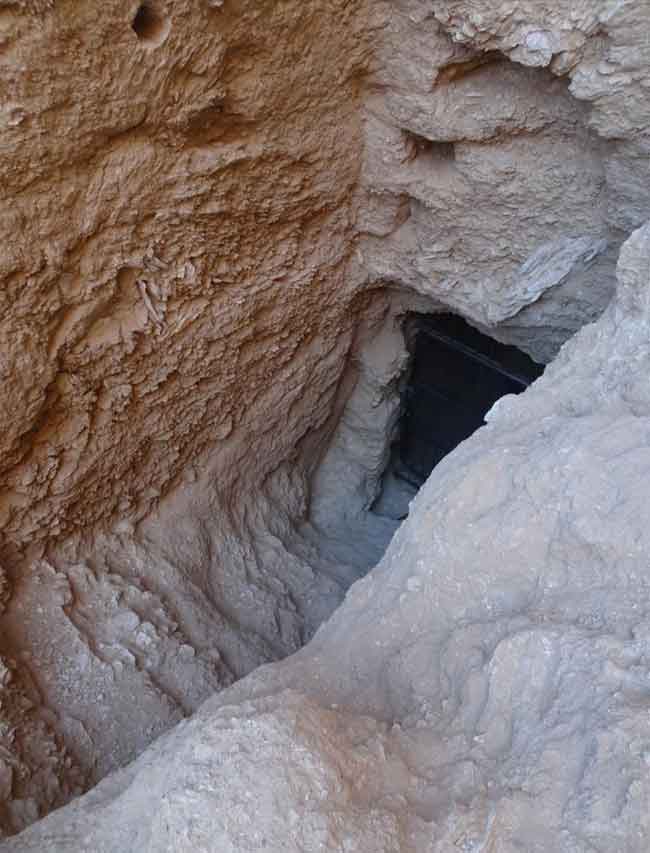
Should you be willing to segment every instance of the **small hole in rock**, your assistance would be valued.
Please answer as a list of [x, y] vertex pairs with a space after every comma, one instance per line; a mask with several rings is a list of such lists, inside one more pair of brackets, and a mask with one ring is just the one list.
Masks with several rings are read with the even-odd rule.
[[132, 28], [139, 40], [152, 46], [162, 43], [169, 30], [169, 24], [156, 9], [151, 3], [143, 3], [139, 8], [132, 22]]

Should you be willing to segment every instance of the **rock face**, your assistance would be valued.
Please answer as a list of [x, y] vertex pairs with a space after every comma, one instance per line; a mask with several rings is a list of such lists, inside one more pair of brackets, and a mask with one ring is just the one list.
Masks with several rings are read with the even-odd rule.
[[[16, 736], [5, 771], [16, 800], [4, 828], [15, 829], [85, 785], [135, 756], [157, 734], [195, 708], [203, 698], [261, 663], [294, 650], [341, 598], [343, 587], [296, 559], [276, 578], [272, 561], [274, 527], [284, 532], [301, 512], [303, 469], [288, 464], [304, 436], [327, 422], [362, 306], [354, 303], [365, 277], [347, 262], [353, 247], [353, 199], [363, 139], [359, 111], [361, 76], [370, 55], [364, 11], [360, 3], [245, 5], [173, 2], [80, 4], [58, 2], [0, 5], [2, 154], [0, 364], [0, 558], [12, 593], [4, 623], [3, 654], [14, 663], [3, 709], [26, 693], [40, 729], [48, 731], [40, 752], [51, 755], [49, 781], [25, 792], [18, 780], [34, 774], [32, 727]], [[179, 504], [166, 515], [177, 527], [164, 543], [149, 544], [142, 521], [164, 495], [176, 490], [175, 501], [199, 503], [189, 522]], [[313, 625], [297, 611], [305, 598], [313, 601]], [[270, 544], [254, 546], [258, 528]], [[278, 510], [267, 509], [278, 494]]]
[[[645, 851], [650, 846], [647, 702], [650, 600], [646, 583], [650, 226], [649, 122], [650, 10], [639, 4], [584, 0], [560, 11], [542, 0], [349, 2], [84, 4], [58, 1], [0, 5], [3, 143], [1, 368], [0, 483], [3, 647], [0, 674], [0, 821], [13, 833], [97, 783], [93, 790], [1, 845], [7, 851], [243, 850], [422, 851]], [[437, 467], [376, 568], [357, 581], [378, 559], [397, 526], [372, 514], [393, 431], [408, 353], [399, 327], [405, 312], [453, 310], [482, 330], [552, 364], [524, 395], [497, 403], [488, 424]]]
[[[648, 11], [587, 2], [584, 10], [561, 14], [542, 3], [513, 4], [410, 2], [377, 4], [386, 32], [380, 51], [383, 62], [374, 82], [377, 88], [366, 101], [367, 157], [363, 180], [372, 200], [363, 249], [375, 279], [393, 281], [439, 300], [504, 341], [518, 344], [541, 362], [551, 360], [562, 343], [586, 321], [595, 319], [608, 303], [615, 285], [614, 266], [622, 240], [648, 218], [647, 100], [642, 82], [646, 77]], [[540, 45], [553, 46], [548, 57]]]
[[581, 331], [524, 397], [503, 399], [487, 425], [436, 469], [379, 566], [353, 587], [342, 606], [303, 651], [281, 663], [260, 670], [204, 704], [195, 717], [164, 736], [128, 768], [104, 780], [91, 793], [33, 827], [3, 848], [11, 851], [180, 850], [340, 850], [643, 851], [649, 842], [647, 757], [650, 744], [646, 688], [650, 604], [645, 577], [648, 546], [647, 453], [650, 232], [650, 225], [632, 236], [621, 254], [619, 295], [600, 322]]
[[[299, 395], [310, 374], [322, 369], [333, 336], [325, 334], [329, 323], [339, 329], [355, 283], [342, 277], [351, 236], [350, 203], [361, 145], [356, 95], [366, 55], [360, 30], [363, 20], [359, 4], [333, 3], [326, 14], [314, 4], [257, 4], [254, 10], [220, 8], [220, 4], [155, 3], [161, 29], [155, 40], [133, 30], [137, 6], [115, 2], [98, 6], [56, 2], [38, 10], [2, 4], [2, 75], [11, 98], [3, 102], [2, 182], [10, 203], [3, 208], [2, 403], [2, 524], [6, 550], [72, 533], [118, 517], [140, 518], [203, 452], [242, 428], [251, 449], [269, 426], [273, 384], [283, 383], [284, 418], [291, 422], [290, 386]], [[294, 444], [301, 428], [290, 423], [278, 434]], [[221, 475], [229, 483], [246, 474], [246, 463]], [[328, 311], [328, 295], [339, 290], [347, 295]], [[328, 44], [336, 44], [340, 59], [331, 62]], [[333, 341], [345, 351], [344, 332]], [[244, 375], [255, 399], [245, 396]]]

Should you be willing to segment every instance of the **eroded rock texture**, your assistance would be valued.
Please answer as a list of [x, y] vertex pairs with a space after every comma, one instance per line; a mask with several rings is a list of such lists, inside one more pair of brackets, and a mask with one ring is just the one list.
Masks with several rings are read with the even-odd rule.
[[627, 4], [588, 3], [561, 13], [534, 2], [528, 10], [512, 4], [451, 4], [414, 1], [377, 5], [387, 35], [381, 45], [382, 63], [366, 103], [368, 154], [363, 178], [370, 195], [365, 251], [375, 278], [392, 280], [439, 300], [483, 327], [499, 327], [492, 333], [504, 341], [516, 343], [540, 361], [548, 361], [567, 338], [587, 320], [595, 319], [608, 303], [614, 288], [614, 266], [622, 240], [648, 217], [647, 99], [644, 88], [648, 10]]
[[[15, 832], [99, 781], [94, 790], [2, 845], [8, 851], [188, 850], [645, 851], [648, 847], [648, 723], [647, 467], [650, 249], [649, 115], [650, 10], [642, 3], [583, 0], [560, 10], [542, 0], [508, 3], [399, 0], [395, 2], [83, 4], [57, 0], [0, 6], [3, 207], [0, 480], [2, 615], [0, 818], [5, 833]], [[546, 361], [587, 321], [525, 396], [498, 403], [485, 427], [437, 467], [377, 568], [344, 592], [379, 559], [397, 524], [372, 513], [399, 408], [399, 384], [409, 362], [399, 324], [407, 311], [453, 310], [483, 330]]]
[[304, 650], [282, 663], [262, 669], [206, 703], [193, 719], [164, 736], [127, 769], [104, 780], [94, 791], [24, 833], [7, 850], [257, 850], [414, 850], [643, 850], [647, 847], [648, 757], [650, 734], [647, 711], [648, 597], [645, 579], [647, 554], [648, 272], [650, 268], [650, 226], [635, 234], [622, 253], [618, 298], [600, 322], [582, 331], [523, 398], [505, 399], [484, 428], [436, 469], [379, 566], [352, 588], [344, 604]]
[[[259, 664], [299, 647], [310, 628], [299, 609], [306, 597], [327, 615], [342, 596], [341, 586], [298, 562], [275, 577], [272, 558], [275, 525], [284, 533], [301, 511], [301, 488], [291, 486], [293, 460], [302, 437], [327, 421], [361, 307], [353, 302], [364, 278], [345, 262], [352, 248], [352, 199], [362, 143], [357, 101], [369, 53], [360, 4], [262, 4], [156, 3], [136, 22], [137, 4], [56, 4], [2, 5], [2, 219], [0, 490], [1, 558], [13, 591], [3, 621], [6, 655], [16, 663], [7, 691], [28, 694], [41, 723], [88, 784], [136, 755], [155, 735], [196, 707], [200, 700]], [[67, 776], [54, 761], [50, 781], [17, 807], [13, 826], [69, 796]], [[136, 525], [174, 487], [183, 505], [165, 516], [175, 531], [155, 546]], [[32, 767], [19, 728], [6, 764], [7, 790]], [[100, 529], [115, 531], [86, 548], [82, 542]], [[253, 543], [258, 528], [269, 543], [264, 550]]]

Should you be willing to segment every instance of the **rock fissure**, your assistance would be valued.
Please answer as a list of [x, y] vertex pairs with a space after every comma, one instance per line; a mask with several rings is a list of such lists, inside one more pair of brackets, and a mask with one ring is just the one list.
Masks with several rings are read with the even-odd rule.
[[351, 0], [243, 4], [235, 0], [158, 0], [136, 4], [24, 0], [0, 7], [2, 162], [0, 368], [0, 823], [6, 851], [374, 851], [645, 851], [648, 846], [648, 671], [648, 319], [650, 187], [648, 84], [650, 15], [642, 4], [581, 0], [564, 9], [543, 0]]

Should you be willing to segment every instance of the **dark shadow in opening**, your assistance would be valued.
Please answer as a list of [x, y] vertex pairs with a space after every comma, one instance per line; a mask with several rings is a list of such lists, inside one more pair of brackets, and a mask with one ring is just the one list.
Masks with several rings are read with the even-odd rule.
[[159, 44], [164, 38], [167, 32], [167, 26], [165, 20], [150, 2], [144, 2], [138, 9], [131, 25], [133, 30], [141, 42], [153, 46]]
[[438, 463], [483, 424], [485, 416], [497, 400], [506, 395], [522, 393], [545, 369], [515, 347], [502, 344], [475, 330], [460, 317], [449, 314], [434, 315], [410, 315], [405, 322], [405, 333], [412, 355], [411, 367], [403, 393], [403, 409], [381, 494], [374, 508], [379, 514], [402, 518], [409, 500], [425, 481]]

